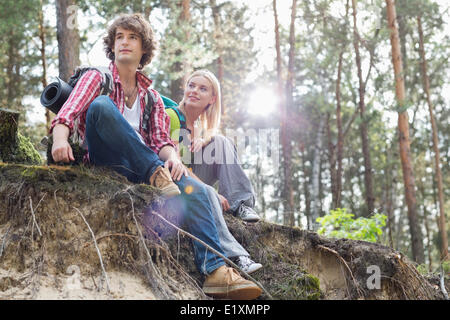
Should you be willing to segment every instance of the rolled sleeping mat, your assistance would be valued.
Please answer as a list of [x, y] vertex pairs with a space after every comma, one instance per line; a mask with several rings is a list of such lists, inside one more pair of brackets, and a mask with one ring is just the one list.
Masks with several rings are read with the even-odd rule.
[[52, 111], [53, 113], [57, 114], [61, 108], [68, 98], [70, 94], [73, 89], [70, 85], [65, 82], [58, 77], [57, 76], [57, 81], [51, 83], [45, 87], [41, 95], [40, 100], [41, 104], [45, 107]]

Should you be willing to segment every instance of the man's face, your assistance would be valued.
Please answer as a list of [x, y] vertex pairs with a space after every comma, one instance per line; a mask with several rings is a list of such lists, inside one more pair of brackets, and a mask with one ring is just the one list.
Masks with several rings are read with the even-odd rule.
[[116, 63], [118, 62], [128, 64], [139, 64], [140, 61], [143, 55], [142, 44], [142, 40], [140, 36], [136, 32], [118, 27], [116, 31], [113, 53], [115, 54], [115, 59]]

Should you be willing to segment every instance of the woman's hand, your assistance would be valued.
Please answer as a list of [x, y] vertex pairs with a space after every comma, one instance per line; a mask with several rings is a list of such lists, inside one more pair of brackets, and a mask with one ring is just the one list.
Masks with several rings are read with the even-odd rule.
[[230, 206], [227, 199], [221, 195], [219, 193], [218, 195], [219, 199], [221, 204], [224, 211], [228, 211], [230, 208]]
[[191, 145], [189, 147], [189, 151], [193, 152], [197, 152], [201, 150], [203, 147], [205, 143], [205, 140], [201, 138], [195, 138], [191, 141]]
[[183, 175], [188, 176], [188, 172], [187, 168], [186, 168], [178, 157], [171, 157], [166, 161], [164, 166], [169, 169], [173, 180], [175, 181], [179, 181]]

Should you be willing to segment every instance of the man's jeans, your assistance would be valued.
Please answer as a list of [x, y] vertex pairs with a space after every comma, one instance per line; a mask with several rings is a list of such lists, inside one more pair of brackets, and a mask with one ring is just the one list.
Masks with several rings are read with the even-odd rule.
[[[90, 105], [87, 113], [86, 126], [86, 137], [90, 160], [94, 165], [111, 167], [134, 183], [148, 183], [151, 176], [159, 166], [164, 165], [157, 154], [141, 142], [137, 134], [120, 112], [112, 100], [106, 96], [99, 96]], [[207, 244], [222, 254], [223, 252], [218, 239], [218, 235], [212, 212], [212, 207], [207, 195], [204, 185], [189, 177], [184, 177], [179, 181], [175, 181], [182, 194], [168, 201], [175, 201], [183, 214], [183, 222], [186, 226], [187, 231]], [[213, 253], [198, 242], [194, 240], [194, 251], [196, 264], [201, 273], [208, 274], [225, 264], [222, 258]]]

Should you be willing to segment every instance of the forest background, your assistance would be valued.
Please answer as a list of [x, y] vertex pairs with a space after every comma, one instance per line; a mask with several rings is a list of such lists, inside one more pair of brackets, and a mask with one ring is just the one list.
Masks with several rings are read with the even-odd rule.
[[[154, 89], [179, 102], [184, 77], [195, 69], [206, 68], [214, 72], [221, 82], [223, 95], [222, 131], [235, 130], [248, 137], [246, 150], [240, 150], [241, 159], [257, 194], [256, 208], [263, 218], [276, 223], [317, 231], [320, 227], [317, 217], [337, 216], [330, 227], [342, 228], [342, 216], [350, 212], [357, 218], [373, 219], [377, 213], [387, 215], [383, 233], [375, 240], [406, 254], [428, 271], [435, 270], [448, 253], [448, 220], [450, 184], [449, 72], [450, 38], [449, 1], [407, 0], [393, 0], [260, 0], [246, 1], [206, 0], [78, 0], [1, 0], [0, 5], [0, 31], [4, 40], [0, 43], [0, 107], [20, 111], [21, 115], [20, 130], [45, 157], [46, 149], [39, 144], [50, 126], [51, 116], [39, 103], [40, 93], [55, 75], [66, 81], [75, 67], [82, 64], [107, 65], [102, 48], [102, 36], [108, 24], [121, 12], [141, 12], [149, 20], [158, 36], [160, 46], [156, 58], [144, 71], [154, 80]], [[271, 157], [261, 150], [253, 153], [252, 142], [263, 145], [261, 132], [271, 134]], [[396, 24], [392, 23], [392, 8], [396, 9]], [[259, 134], [259, 140], [251, 140], [253, 133]], [[273, 157], [274, 147], [279, 157]]]

